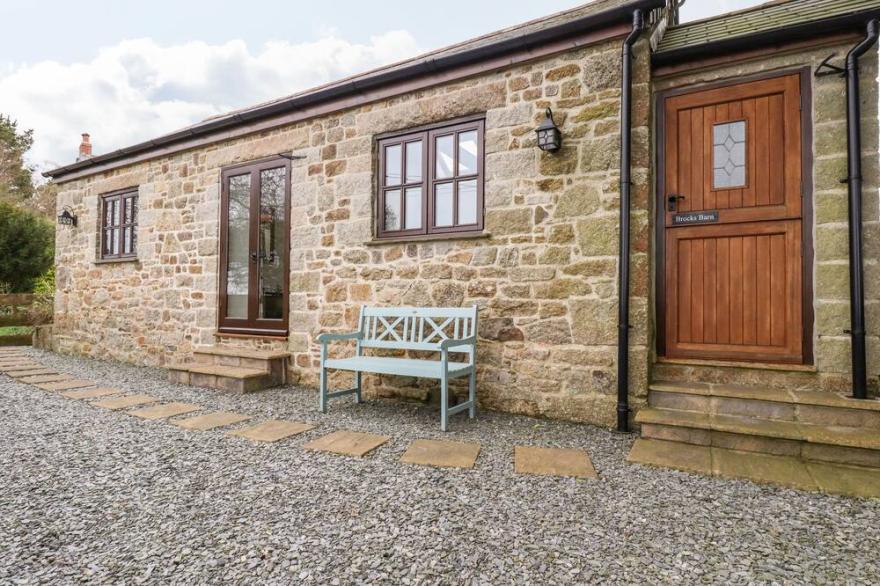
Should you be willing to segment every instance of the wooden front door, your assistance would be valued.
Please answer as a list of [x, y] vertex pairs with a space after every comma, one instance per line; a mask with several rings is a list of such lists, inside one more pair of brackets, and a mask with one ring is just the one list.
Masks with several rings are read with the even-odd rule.
[[802, 144], [800, 75], [794, 74], [665, 98], [665, 188], [662, 193], [665, 294], [661, 306], [665, 320], [665, 353], [666, 357], [764, 362], [803, 363], [804, 357], [802, 202]]
[[286, 335], [288, 331], [289, 249], [290, 168], [287, 159], [274, 158], [266, 161], [224, 169], [221, 175], [221, 194], [219, 328], [221, 332], [262, 335]]

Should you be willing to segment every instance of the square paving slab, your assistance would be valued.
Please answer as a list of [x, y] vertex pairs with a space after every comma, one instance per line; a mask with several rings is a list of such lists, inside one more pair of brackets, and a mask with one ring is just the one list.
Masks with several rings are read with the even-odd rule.
[[40, 368], [44, 367], [40, 364], [32, 361], [22, 361], [0, 363], [0, 371], [5, 372], [9, 372], [21, 369], [30, 368]]
[[204, 431], [219, 427], [226, 426], [250, 419], [250, 416], [231, 412], [216, 412], [185, 419], [173, 422], [174, 424], [186, 429]]
[[49, 391], [62, 391], [85, 388], [88, 387], [94, 387], [96, 383], [86, 380], [64, 380], [64, 381], [44, 383], [34, 385], [40, 388]]
[[359, 432], [345, 431], [338, 431], [306, 443], [303, 447], [309, 450], [322, 451], [351, 456], [362, 457], [391, 439], [387, 436]]
[[44, 375], [28, 376], [17, 379], [18, 381], [30, 384], [38, 384], [52, 382], [57, 382], [73, 380], [73, 377], [63, 374], [56, 374], [52, 375]]
[[62, 396], [73, 399], [83, 399], [96, 398], [118, 394], [122, 394], [121, 390], [110, 388], [93, 388], [95, 389], [77, 390], [73, 390], [60, 393]]
[[515, 472], [522, 474], [574, 477], [596, 478], [597, 474], [587, 453], [581, 450], [524, 446], [515, 446]]
[[113, 410], [137, 406], [149, 403], [153, 403], [159, 401], [154, 397], [143, 394], [138, 394], [136, 395], [130, 395], [122, 397], [105, 399], [91, 403], [92, 405]]
[[413, 441], [401, 458], [401, 462], [412, 464], [443, 467], [473, 468], [481, 448], [480, 444], [421, 439]]
[[170, 403], [152, 406], [128, 412], [129, 415], [151, 420], [165, 418], [185, 414], [202, 409], [197, 405], [177, 402]]
[[275, 442], [313, 429], [316, 426], [303, 423], [280, 420], [272, 420], [250, 427], [228, 432], [228, 435], [242, 437], [257, 441], [270, 442]]

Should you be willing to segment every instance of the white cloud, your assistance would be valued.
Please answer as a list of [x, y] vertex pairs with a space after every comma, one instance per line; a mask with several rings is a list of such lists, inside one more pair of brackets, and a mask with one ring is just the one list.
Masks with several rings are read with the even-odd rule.
[[233, 40], [219, 46], [198, 42], [162, 47], [150, 39], [127, 40], [103, 49], [88, 63], [63, 64], [51, 61], [16, 66], [0, 72], [0, 112], [18, 119], [20, 128], [34, 128], [35, 144], [28, 158], [42, 169], [74, 161], [80, 132], [91, 132], [96, 155], [157, 136], [228, 110], [275, 98], [411, 56], [419, 52], [416, 42], [407, 31], [394, 31], [372, 38], [368, 44], [355, 44], [338, 38], [331, 33], [316, 42], [297, 44], [271, 41], [253, 53], [243, 41]]

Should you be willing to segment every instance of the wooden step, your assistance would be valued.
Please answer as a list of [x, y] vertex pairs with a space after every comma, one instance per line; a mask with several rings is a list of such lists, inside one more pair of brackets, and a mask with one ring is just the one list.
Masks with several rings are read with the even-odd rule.
[[767, 387], [693, 382], [656, 382], [649, 386], [649, 406], [658, 408], [682, 410], [719, 415], [735, 415], [796, 422], [810, 424], [880, 429], [880, 400], [875, 399], [859, 400], [826, 391], [776, 389]]
[[880, 468], [880, 434], [871, 428], [826, 425], [735, 415], [718, 414], [684, 410], [649, 407], [641, 409], [634, 420], [641, 425], [642, 438], [672, 441], [686, 444], [727, 448], [743, 451], [798, 457], [807, 460], [866, 466]]
[[713, 446], [705, 446], [653, 439], [637, 439], [627, 458], [629, 462], [675, 469], [718, 477], [747, 479], [755, 482], [856, 497], [873, 498], [880, 497], [880, 469], [823, 462], [816, 462], [789, 456], [757, 453]]
[[169, 378], [172, 383], [182, 384], [238, 392], [251, 392], [277, 386], [282, 383], [274, 378], [272, 374], [263, 369], [248, 368], [210, 364], [177, 364], [169, 367]]

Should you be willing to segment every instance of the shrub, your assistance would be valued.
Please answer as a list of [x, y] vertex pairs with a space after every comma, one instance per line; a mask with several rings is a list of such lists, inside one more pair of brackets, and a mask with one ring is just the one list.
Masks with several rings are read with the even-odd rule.
[[52, 266], [54, 247], [54, 228], [51, 223], [27, 211], [19, 209], [9, 204], [0, 202], [0, 283], [5, 283], [7, 289], [12, 293], [29, 292], [33, 290], [35, 280]]

